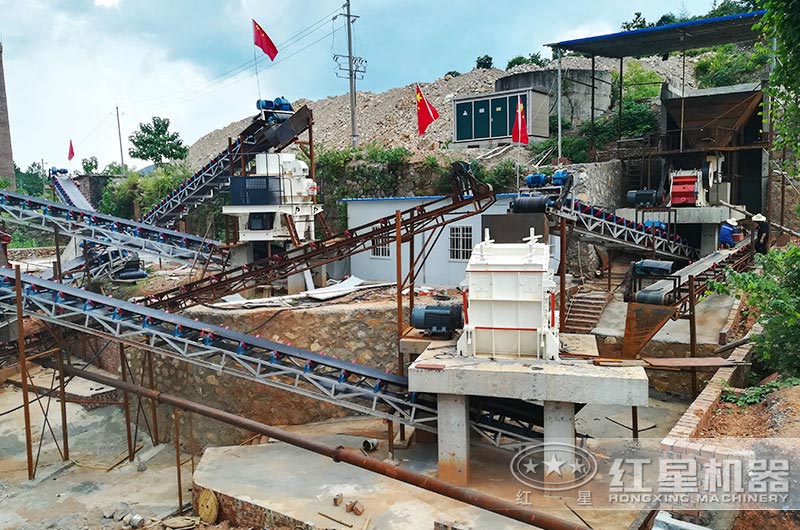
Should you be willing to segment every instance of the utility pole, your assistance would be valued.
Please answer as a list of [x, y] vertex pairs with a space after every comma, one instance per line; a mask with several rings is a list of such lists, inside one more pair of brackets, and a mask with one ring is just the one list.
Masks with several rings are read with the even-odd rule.
[[116, 107], [116, 114], [118, 133], [119, 142], [120, 158], [120, 171], [124, 166], [123, 149], [120, 124], [119, 109], [118, 104]]
[[359, 137], [357, 128], [356, 113], [356, 82], [354, 62], [353, 51], [352, 27], [354, 20], [351, 14], [350, 5], [350, 0], [346, 0], [347, 35], [348, 45], [348, 64], [350, 99], [351, 125], [351, 139], [353, 147], [358, 147], [359, 143]]
[[[351, 141], [352, 147], [358, 147], [360, 138], [359, 137], [357, 122], [356, 97], [356, 79], [362, 79], [366, 71], [367, 62], [364, 58], [353, 55], [353, 40], [352, 27], [355, 21], [359, 16], [351, 14], [350, 5], [350, 0], [346, 0], [344, 5], [347, 28], [347, 39], [348, 51], [347, 55], [334, 54], [333, 58], [337, 65], [337, 77], [349, 79], [351, 122]], [[337, 14], [335, 18], [343, 15]]]

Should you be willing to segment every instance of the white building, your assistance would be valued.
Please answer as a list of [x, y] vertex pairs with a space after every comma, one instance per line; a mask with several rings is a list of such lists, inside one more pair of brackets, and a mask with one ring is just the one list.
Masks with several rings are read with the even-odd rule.
[[[465, 270], [473, 248], [482, 240], [483, 215], [506, 215], [510, 204], [517, 194], [498, 194], [496, 203], [482, 214], [469, 217], [445, 226], [444, 231], [435, 244], [417, 278], [416, 285], [427, 285], [437, 287], [456, 287], [465, 279]], [[347, 205], [348, 228], [354, 228], [382, 218], [394, 218], [396, 210], [403, 211], [440, 198], [436, 196], [417, 197], [363, 198], [341, 200]], [[396, 256], [395, 241], [393, 237], [384, 244], [375, 246], [368, 251], [350, 256], [350, 274], [369, 281], [391, 282], [396, 281]], [[558, 264], [558, 237], [551, 234], [550, 239], [551, 270], [556, 271]], [[415, 250], [417, 254], [428, 239], [435, 236], [434, 229], [415, 236]], [[402, 244], [403, 274], [408, 272], [408, 244]]]

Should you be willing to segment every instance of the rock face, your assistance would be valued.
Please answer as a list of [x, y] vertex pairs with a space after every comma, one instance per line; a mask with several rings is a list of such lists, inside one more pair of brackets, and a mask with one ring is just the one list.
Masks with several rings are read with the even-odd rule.
[[[412, 159], [416, 161], [446, 148], [453, 139], [452, 101], [454, 97], [517, 87], [497, 81], [518, 74], [541, 72], [542, 87], [555, 89], [553, 83], [557, 61], [552, 61], [546, 66], [520, 65], [507, 71], [495, 69], [475, 69], [455, 77], [448, 75], [421, 86], [423, 93], [440, 114], [440, 118], [433, 123], [422, 138], [417, 133], [416, 110], [413, 84], [376, 94], [371, 92], [357, 92], [358, 122], [361, 144], [376, 143], [382, 146], [405, 147], [413, 153]], [[341, 149], [350, 146], [349, 94], [345, 94], [314, 101], [302, 99], [292, 102], [296, 109], [306, 103], [314, 112], [314, 142], [327, 148]], [[250, 122], [251, 116], [206, 134], [190, 147], [188, 161], [191, 169], [197, 169], [226, 147], [228, 137], [234, 137]], [[682, 60], [678, 55], [664, 61], [659, 57], [625, 60], [625, 66], [637, 61], [646, 69], [655, 71], [675, 86], [680, 86], [683, 73]], [[590, 99], [588, 89], [575, 83], [573, 97], [565, 102], [565, 115], [573, 114], [577, 123], [586, 118]], [[583, 83], [592, 66], [589, 57], [562, 57], [562, 67], [568, 79], [571, 71]], [[619, 62], [613, 59], [596, 58], [597, 77], [607, 81], [611, 80], [611, 72], [619, 71]], [[610, 102], [609, 89], [606, 83], [598, 82], [597, 107], [606, 109]], [[694, 65], [700, 57], [686, 57], [686, 88], [695, 87]]]

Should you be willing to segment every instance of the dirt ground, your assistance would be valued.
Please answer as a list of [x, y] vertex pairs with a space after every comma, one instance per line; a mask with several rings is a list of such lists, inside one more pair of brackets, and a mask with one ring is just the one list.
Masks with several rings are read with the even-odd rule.
[[736, 521], [732, 530], [800, 530], [800, 513], [795, 512], [755, 511], [743, 511]]
[[797, 413], [800, 409], [800, 385], [779, 390], [768, 395], [762, 403], [741, 407], [733, 403], [721, 403], [708, 425], [701, 431], [700, 436], [709, 438], [728, 437], [764, 438], [768, 437], [785, 438], [795, 438], [800, 436], [800, 418]]

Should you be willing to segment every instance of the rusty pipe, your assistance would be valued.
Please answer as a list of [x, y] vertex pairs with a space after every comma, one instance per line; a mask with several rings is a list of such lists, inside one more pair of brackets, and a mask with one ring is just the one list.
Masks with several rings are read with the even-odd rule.
[[547, 530], [589, 530], [586, 526], [578, 525], [538, 511], [524, 508], [510, 502], [470, 489], [453, 485], [427, 475], [385, 463], [380, 460], [362, 455], [360, 452], [340, 446], [335, 447], [308, 439], [262, 423], [175, 396], [79, 369], [71, 366], [65, 366], [65, 373], [126, 391], [146, 398], [151, 399], [255, 433], [261, 434], [330, 458], [337, 462], [344, 462], [486, 510], [522, 522]]

